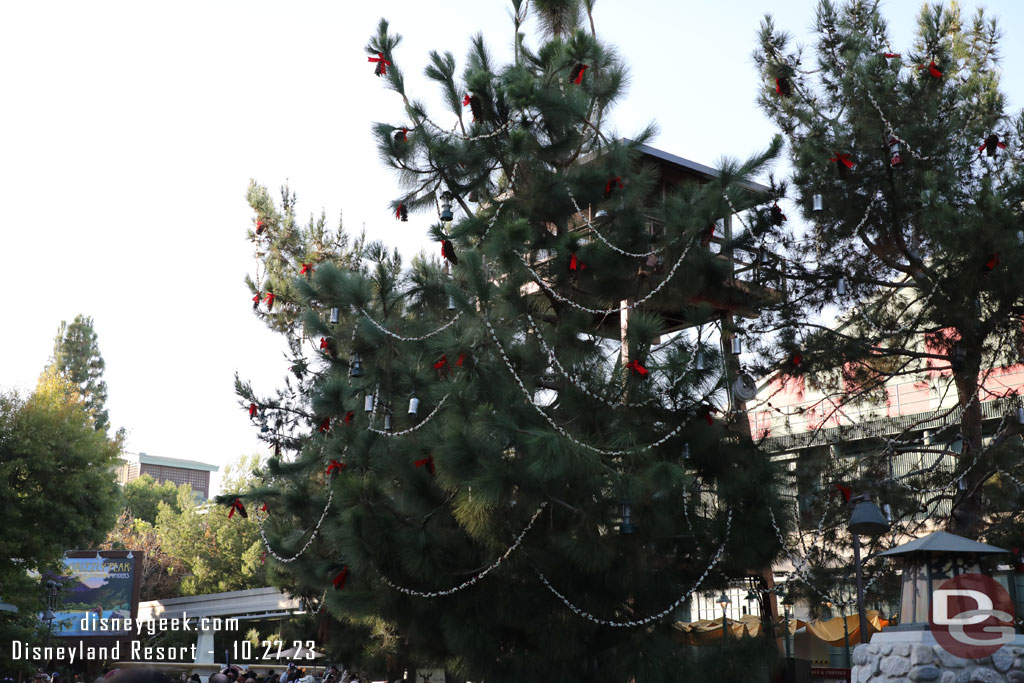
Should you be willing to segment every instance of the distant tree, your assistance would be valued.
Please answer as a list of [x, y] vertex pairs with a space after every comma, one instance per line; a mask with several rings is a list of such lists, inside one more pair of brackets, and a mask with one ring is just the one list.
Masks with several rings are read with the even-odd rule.
[[[119, 455], [119, 445], [94, 429], [92, 417], [73, 385], [52, 369], [43, 374], [34, 393], [26, 399], [15, 393], [0, 393], [0, 565], [0, 595], [20, 608], [19, 616], [0, 619], [0, 643], [22, 638], [31, 640], [38, 625], [34, 615], [41, 609], [42, 592], [37, 581], [28, 578], [28, 572], [56, 568], [65, 550], [96, 547], [115, 524], [119, 499], [114, 471]], [[6, 659], [11, 653], [0, 648], [0, 671], [11, 671], [24, 667]]]
[[[127, 506], [122, 512], [115, 527], [108, 535], [107, 540], [100, 548], [106, 550], [131, 550], [142, 557], [140, 588], [140, 600], [152, 600], [178, 597], [182, 596], [180, 584], [185, 572], [184, 564], [176, 558], [169, 555], [164, 549], [154, 525], [149, 521], [133, 517]], [[174, 487], [174, 503], [165, 503], [177, 512], [177, 489]], [[153, 503], [155, 518], [160, 501]]]
[[165, 502], [177, 512], [181, 510], [177, 506], [178, 488], [173, 482], [169, 481], [161, 483], [156, 481], [148, 474], [143, 474], [138, 478], [126, 484], [123, 489], [124, 503], [124, 508], [130, 512], [130, 519], [145, 521], [152, 525], [156, 522], [160, 501]]
[[66, 321], [61, 321], [54, 343], [54, 348], [49, 367], [55, 369], [76, 385], [93, 419], [95, 430], [104, 430], [109, 426], [108, 413], [105, 406], [107, 395], [107, 387], [103, 377], [105, 363], [100, 353], [92, 319], [79, 314], [69, 326]]
[[[230, 520], [221, 508], [210, 510], [207, 505], [196, 500], [189, 485], [178, 487], [177, 510], [164, 502], [160, 502], [156, 525], [156, 534], [164, 551], [170, 556], [180, 561], [187, 572], [181, 582], [182, 595], [197, 595], [267, 586], [258, 527], [253, 514], [247, 519], [236, 515]], [[228, 493], [237, 493], [255, 484], [251, 469], [259, 463], [257, 456], [242, 457], [237, 463], [226, 467], [222, 490]]]

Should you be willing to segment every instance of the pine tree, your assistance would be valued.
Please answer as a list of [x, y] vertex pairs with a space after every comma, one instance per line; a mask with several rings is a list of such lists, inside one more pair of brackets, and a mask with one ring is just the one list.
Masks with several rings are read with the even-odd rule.
[[[424, 73], [440, 87], [457, 127], [439, 124], [409, 95], [396, 48], [401, 40], [384, 19], [366, 47], [373, 70], [403, 100], [408, 121], [375, 125], [380, 151], [404, 190], [390, 207], [398, 221], [418, 212], [438, 216], [430, 229], [443, 258], [418, 256], [407, 269], [380, 244], [320, 251], [308, 272], [312, 231], [296, 231], [289, 194], [278, 210], [259, 189], [251, 189], [259, 272], [274, 280], [274, 310], [254, 298], [269, 326], [289, 335], [294, 383], [266, 398], [239, 379], [242, 403], [279, 452], [250, 493], [218, 500], [261, 521], [275, 580], [328, 616], [320, 631], [329, 654], [393, 676], [409, 665], [440, 666], [470, 680], [705, 680], [722, 664], [678, 643], [672, 623], [692, 591], [722, 589], [729, 580], [766, 571], [779, 549], [769, 518], [786, 525], [773, 464], [753, 443], [740, 403], [731, 399], [723, 354], [687, 330], [722, 314], [706, 300], [738, 292], [727, 260], [705, 248], [716, 220], [764, 201], [743, 182], [777, 152], [776, 144], [743, 164], [727, 162], [711, 182], [670, 187], [639, 153], [654, 126], [625, 141], [604, 131], [611, 104], [624, 94], [625, 65], [583, 22], [592, 5], [563, 1], [536, 4], [546, 30], [534, 51], [519, 31], [526, 17], [523, 3], [513, 2], [517, 57], [511, 65], [494, 65], [481, 36], [474, 38], [462, 78], [451, 53], [432, 53]], [[747, 643], [742, 666], [771, 658], [773, 642]], [[741, 295], [751, 304], [759, 290], [749, 283]], [[752, 233], [738, 230], [736, 245], [751, 244]]]
[[107, 386], [103, 378], [105, 363], [99, 350], [97, 335], [93, 327], [92, 318], [78, 314], [70, 325], [62, 320], [54, 341], [54, 349], [49, 365], [65, 376], [77, 387], [84, 399], [91, 415], [96, 430], [105, 430], [109, 424], [108, 413], [105, 406], [107, 398]]
[[[825, 395], [818, 405], [802, 408], [802, 418], [814, 423], [797, 476], [824, 485], [807, 507], [816, 545], [808, 549], [814, 592], [827, 592], [849, 581], [847, 511], [839, 492], [869, 492], [893, 511], [893, 533], [879, 542], [889, 546], [936, 526], [1008, 547], [1024, 545], [1019, 489], [1022, 480], [1019, 400], [1013, 379], [997, 379], [1021, 366], [1024, 281], [1024, 178], [1021, 161], [1022, 117], [1008, 115], [999, 85], [999, 29], [982, 11], [966, 22], [956, 6], [927, 5], [920, 11], [916, 39], [907, 50], [891, 45], [877, 2], [858, 0], [836, 3], [823, 0], [816, 10], [814, 55], [809, 60], [767, 16], [754, 57], [765, 80], [759, 103], [787, 137], [793, 176], [776, 189], [794, 201], [807, 226], [762, 214], [766, 278], [787, 283], [786, 300], [745, 331], [763, 358], [762, 372], [777, 370], [775, 388], [805, 386]], [[885, 419], [894, 381], [918, 381], [938, 408], [893, 432], [878, 422], [842, 431], [829, 428]]]

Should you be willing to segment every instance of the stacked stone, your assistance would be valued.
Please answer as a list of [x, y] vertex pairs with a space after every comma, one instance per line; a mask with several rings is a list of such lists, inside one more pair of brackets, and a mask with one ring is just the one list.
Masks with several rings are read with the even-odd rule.
[[938, 683], [1024, 683], [1024, 648], [1015, 646], [1005, 646], [992, 655], [977, 659], [962, 659], [951, 654], [939, 645], [915, 643], [873, 643], [866, 645], [857, 645], [853, 653], [852, 683], [880, 683], [892, 681], [934, 681]]

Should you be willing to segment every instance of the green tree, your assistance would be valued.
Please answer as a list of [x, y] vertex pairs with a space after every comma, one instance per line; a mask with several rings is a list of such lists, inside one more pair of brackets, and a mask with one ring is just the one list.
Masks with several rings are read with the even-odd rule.
[[103, 378], [105, 363], [99, 350], [97, 335], [93, 327], [93, 318], [78, 314], [69, 326], [66, 321], [61, 321], [54, 343], [54, 350], [48, 366], [54, 368], [68, 378], [77, 388], [88, 408], [97, 430], [105, 430], [109, 424], [108, 413], [106, 409], [107, 386]]
[[158, 511], [159, 503], [163, 502], [170, 506], [174, 511], [178, 511], [177, 502], [178, 494], [177, 487], [171, 480], [162, 483], [156, 482], [149, 474], [144, 474], [136, 479], [124, 485], [122, 490], [125, 509], [130, 512], [132, 518], [153, 524], [156, 520]]
[[[294, 334], [299, 383], [266, 397], [240, 381], [239, 394], [283, 454], [271, 460], [258, 485], [245, 496], [252, 516], [263, 516], [274, 557], [273, 579], [324, 610], [328, 653], [380, 672], [410, 662], [443, 666], [470, 680], [648, 681], [712, 679], [718, 664], [676, 644], [671, 618], [697, 585], [706, 591], [769, 567], [779, 548], [765, 510], [785, 524], [772, 463], [751, 441], [745, 418], [728, 396], [725, 361], [709, 344], [679, 329], [708, 322], [720, 313], [704, 302], [708, 292], [735, 293], [729, 261], [703, 247], [716, 220], [759, 202], [744, 181], [778, 151], [776, 146], [744, 163], [727, 162], [711, 182], [670, 187], [657, 168], [642, 163], [640, 144], [651, 138], [651, 128], [624, 142], [604, 132], [610, 106], [622, 96], [627, 69], [613, 50], [581, 26], [592, 5], [561, 0], [535, 3], [544, 31], [535, 50], [519, 31], [527, 17], [524, 2], [513, 2], [517, 55], [513, 64], [494, 65], [482, 37], [474, 37], [461, 79], [452, 54], [431, 53], [425, 72], [440, 88], [456, 127], [435, 121], [408, 93], [396, 36], [384, 20], [366, 48], [385, 84], [404, 101], [406, 120], [375, 125], [381, 156], [396, 172], [403, 190], [391, 207], [398, 219], [416, 210], [439, 217], [430, 230], [448, 262], [418, 256], [408, 269], [379, 244], [358, 253], [322, 253], [311, 274], [304, 259], [274, 249], [285, 232], [266, 205], [257, 210], [258, 272], [273, 254], [290, 289], [279, 312], [259, 310], [272, 328]], [[764, 641], [749, 656], [772, 657]], [[748, 303], [757, 299], [752, 285], [742, 294]]]
[[[246, 519], [237, 514], [232, 520], [220, 513], [221, 509], [211, 510], [208, 504], [197, 501], [189, 485], [178, 486], [177, 508], [160, 501], [156, 524], [156, 534], [163, 552], [184, 566], [185, 574], [181, 582], [181, 594], [197, 595], [267, 586], [257, 523], [253, 517]], [[222, 488], [229, 496], [253, 485], [251, 467], [256, 461], [252, 457], [240, 459], [238, 464], [226, 468]]]
[[[785, 302], [747, 330], [749, 339], [771, 364], [782, 359], [781, 378], [822, 392], [824, 399], [808, 409], [822, 417], [808, 444], [825, 444], [823, 428], [849, 424], [849, 413], [881, 420], [861, 429], [831, 434], [820, 458], [804, 458], [804, 476], [825, 482], [812, 511], [825, 540], [809, 550], [820, 579], [850, 583], [843, 550], [849, 547], [846, 507], [835, 493], [837, 485], [872, 494], [892, 508], [895, 537], [916, 534], [926, 523], [1008, 547], [1024, 545], [1024, 520], [1019, 502], [1024, 469], [1015, 383], [995, 380], [1005, 369], [1019, 363], [1024, 345], [1020, 316], [1024, 313], [1024, 168], [1020, 152], [1024, 118], [1005, 112], [1006, 97], [999, 91], [999, 28], [983, 11], [965, 19], [957, 5], [927, 4], [921, 9], [912, 46], [892, 46], [878, 2], [851, 0], [839, 3], [822, 0], [816, 9], [813, 54], [809, 59], [767, 16], [754, 57], [764, 79], [759, 104], [787, 137], [793, 174], [779, 189], [794, 201], [807, 225], [760, 217], [766, 256], [765, 277], [784, 278], [790, 288]], [[916, 381], [938, 408], [896, 427], [884, 420], [894, 381]]]
[[[0, 595], [20, 608], [19, 618], [0, 613], [0, 641], [6, 646], [12, 639], [33, 637], [34, 617], [41, 610], [42, 590], [37, 580], [31, 580], [26, 572], [56, 569], [65, 551], [97, 546], [114, 525], [118, 506], [118, 492], [114, 472], [120, 450], [118, 444], [106, 438], [104, 431], [94, 431], [89, 411], [71, 384], [50, 370], [41, 377], [35, 392], [25, 399], [12, 392], [0, 395], [0, 517], [3, 521], [3, 531], [0, 535]], [[21, 666], [2, 659], [11, 655], [6, 648], [0, 651], [0, 669]]]

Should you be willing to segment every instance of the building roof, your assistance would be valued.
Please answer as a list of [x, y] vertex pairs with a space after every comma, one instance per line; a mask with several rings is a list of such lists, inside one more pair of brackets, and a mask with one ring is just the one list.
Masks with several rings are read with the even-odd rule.
[[[720, 175], [716, 169], [661, 150], [645, 144], [637, 144], [636, 149], [647, 155], [675, 165], [707, 178], [716, 178]], [[752, 192], [762, 194], [767, 194], [771, 192], [770, 188], [752, 181], [739, 181], [739, 185]]]
[[942, 531], [936, 531], [931, 534], [878, 554], [881, 556], [898, 556], [921, 552], [961, 553], [970, 554], [988, 554], [1005, 553], [1010, 551], [974, 541], [961, 536]]
[[196, 461], [164, 457], [151, 455], [140, 452], [138, 455], [140, 464], [146, 464], [160, 466], [215, 472], [219, 470], [218, 466]]

